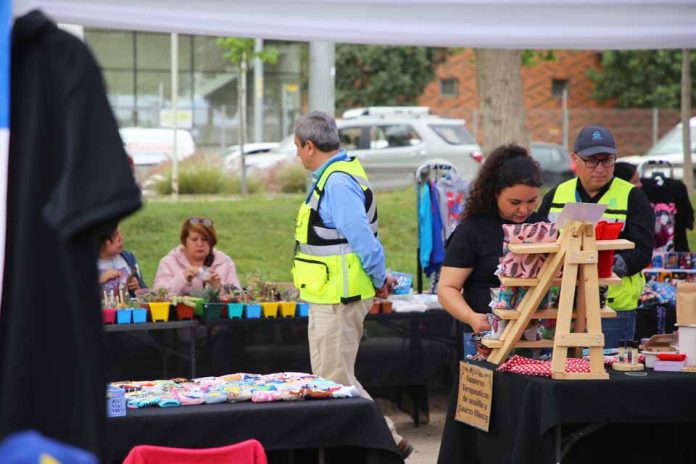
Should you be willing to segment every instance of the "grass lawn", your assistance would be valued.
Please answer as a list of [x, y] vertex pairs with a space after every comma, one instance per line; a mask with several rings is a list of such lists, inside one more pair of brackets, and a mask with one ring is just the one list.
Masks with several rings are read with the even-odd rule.
[[[183, 197], [177, 204], [161, 199], [149, 200], [142, 210], [126, 220], [122, 225], [127, 249], [135, 253], [147, 283], [151, 285], [160, 259], [179, 242], [180, 227], [184, 219], [194, 215], [211, 217], [214, 221], [219, 241], [217, 248], [230, 255], [237, 265], [238, 273], [243, 284], [252, 273], [260, 273], [267, 279], [277, 281], [291, 281], [290, 269], [292, 264], [294, 224], [298, 207], [304, 195], [252, 195], [245, 199], [235, 198], [200, 199]], [[391, 270], [416, 273], [417, 226], [415, 188], [409, 188], [390, 192], [377, 192], [379, 212], [380, 237], [385, 248], [387, 265]], [[696, 231], [687, 231], [692, 251], [696, 245]], [[691, 197], [692, 204], [696, 204], [696, 194]]]
[[[135, 253], [147, 284], [151, 286], [160, 259], [179, 243], [179, 235], [182, 222], [190, 216], [206, 216], [213, 219], [218, 236], [217, 248], [229, 255], [236, 263], [238, 274], [243, 284], [252, 273], [260, 273], [267, 279], [275, 281], [291, 281], [290, 269], [292, 265], [295, 220], [298, 208], [305, 196], [299, 195], [252, 195], [245, 199], [237, 198], [190, 198], [182, 197], [177, 204], [163, 199], [150, 199], [141, 210], [123, 222], [122, 227], [127, 249]], [[410, 188], [397, 191], [377, 193], [381, 239], [386, 249], [386, 264], [391, 270], [415, 273], [416, 265], [417, 226], [415, 188]]]

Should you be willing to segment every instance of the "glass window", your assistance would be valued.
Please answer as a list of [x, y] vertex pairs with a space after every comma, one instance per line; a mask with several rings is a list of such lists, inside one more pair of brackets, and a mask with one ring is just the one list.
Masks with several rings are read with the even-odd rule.
[[84, 39], [94, 54], [99, 65], [104, 68], [110, 68], [129, 69], [133, 67], [133, 33], [129, 32], [111, 31], [85, 28], [84, 33]]
[[360, 148], [360, 143], [362, 131], [362, 127], [348, 127], [339, 129], [339, 136], [340, 144], [341, 148], [348, 150], [355, 150]]
[[440, 92], [442, 96], [452, 97], [458, 95], [458, 83], [459, 85], [458, 79], [454, 78], [448, 79], [440, 79]]
[[474, 139], [464, 126], [452, 124], [429, 124], [429, 127], [441, 138], [447, 143], [454, 145], [474, 144], [476, 143]]
[[[171, 41], [170, 34], [137, 32], [136, 35], [136, 65], [139, 70], [165, 70], [169, 71], [171, 66]], [[186, 70], [191, 70], [191, 35], [179, 35], [178, 42], [178, 67], [179, 71]]]
[[107, 90], [107, 94], [112, 107], [122, 107], [124, 106], [133, 107], [135, 99], [134, 78], [132, 70], [121, 70], [103, 69], [102, 74], [104, 78]]
[[194, 71], [226, 71], [235, 69], [235, 65], [228, 61], [224, 57], [224, 50], [217, 45], [217, 38], [213, 37], [199, 36], [193, 36], [193, 47]]
[[401, 125], [382, 126], [389, 148], [414, 146], [421, 143], [421, 139], [415, 130], [411, 126], [404, 124], [399, 124]]
[[567, 89], [568, 87], [568, 80], [566, 79], [553, 79], [552, 82], [552, 96], [557, 97], [559, 97], [563, 95], [563, 91]]

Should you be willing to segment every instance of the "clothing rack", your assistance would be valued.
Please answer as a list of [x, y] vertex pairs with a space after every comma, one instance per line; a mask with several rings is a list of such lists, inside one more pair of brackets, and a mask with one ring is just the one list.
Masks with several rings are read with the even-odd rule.
[[418, 293], [423, 293], [423, 269], [421, 265], [420, 257], [421, 247], [420, 217], [419, 213], [421, 205], [421, 200], [422, 188], [429, 181], [437, 181], [452, 174], [459, 175], [458, 169], [451, 163], [444, 161], [438, 161], [436, 162], [427, 162], [418, 167], [415, 173], [417, 208], [416, 212], [418, 241], [416, 257], [417, 265], [417, 273], [416, 280]]

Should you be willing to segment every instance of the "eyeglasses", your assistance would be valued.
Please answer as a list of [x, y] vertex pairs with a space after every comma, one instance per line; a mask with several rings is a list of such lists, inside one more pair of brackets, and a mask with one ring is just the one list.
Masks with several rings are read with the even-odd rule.
[[192, 225], [202, 225], [208, 227], [212, 227], [213, 225], [213, 221], [206, 218], [192, 217], [188, 219], [188, 223]]
[[588, 158], [584, 158], [578, 155], [578, 158], [584, 162], [587, 167], [593, 169], [597, 167], [601, 163], [605, 167], [610, 167], [614, 166], [616, 160], [616, 156], [611, 156], [607, 158], [598, 159], [594, 157]]

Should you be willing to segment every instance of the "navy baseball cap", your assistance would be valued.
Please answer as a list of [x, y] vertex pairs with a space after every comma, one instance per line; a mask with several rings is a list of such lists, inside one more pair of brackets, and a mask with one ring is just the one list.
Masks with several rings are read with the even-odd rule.
[[608, 129], [602, 126], [595, 125], [584, 127], [577, 136], [574, 146], [574, 152], [581, 157], [587, 157], [603, 153], [616, 154], [616, 147], [613, 135]]

